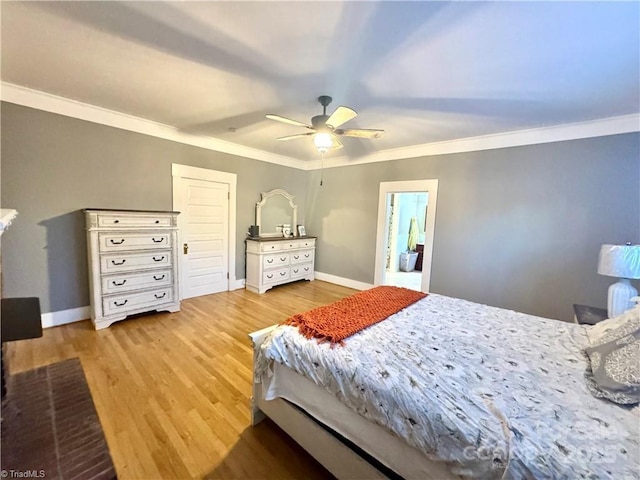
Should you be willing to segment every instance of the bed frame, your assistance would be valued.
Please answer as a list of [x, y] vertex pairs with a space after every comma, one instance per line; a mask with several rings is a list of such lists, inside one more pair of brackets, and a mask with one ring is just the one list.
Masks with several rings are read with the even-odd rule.
[[[252, 425], [256, 425], [267, 417], [274, 422], [338, 479], [352, 480], [357, 479], [383, 479], [391, 477], [402, 478], [371, 457], [372, 462], [366, 459], [367, 453], [361, 454], [349, 446], [348, 441], [344, 441], [327, 427], [320, 424], [307, 413], [287, 401], [280, 398], [268, 401], [264, 400], [261, 383], [256, 383], [255, 367], [257, 354], [261, 345], [269, 333], [278, 325], [274, 325], [248, 334], [253, 346], [254, 371], [253, 390], [251, 401], [251, 417]], [[443, 472], [442, 465], [434, 463], [432, 480], [441, 480]], [[456, 475], [447, 478], [460, 479]], [[380, 469], [375, 464], [379, 465]]]
[[[338, 479], [383, 479], [387, 477], [341, 441], [296, 407], [282, 399], [265, 401], [262, 394], [262, 385], [256, 382], [254, 369], [253, 393], [251, 399], [251, 413], [252, 425], [256, 425], [267, 417], [274, 422]], [[259, 347], [276, 325], [249, 334], [254, 349], [254, 366]]]

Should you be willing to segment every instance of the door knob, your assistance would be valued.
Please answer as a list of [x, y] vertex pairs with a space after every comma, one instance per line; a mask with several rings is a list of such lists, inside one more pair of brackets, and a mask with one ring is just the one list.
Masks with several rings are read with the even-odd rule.
[[185, 255], [188, 254], [188, 248], [189, 248], [187, 243], [184, 243], [183, 246], [183, 252]]

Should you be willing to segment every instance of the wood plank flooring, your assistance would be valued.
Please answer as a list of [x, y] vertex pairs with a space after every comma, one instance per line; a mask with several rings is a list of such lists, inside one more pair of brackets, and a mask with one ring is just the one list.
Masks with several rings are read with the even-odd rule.
[[252, 350], [247, 333], [281, 321], [293, 314], [335, 301], [355, 292], [351, 289], [320, 281], [295, 283], [275, 288], [262, 295], [240, 290], [185, 300], [180, 312], [143, 315], [117, 323], [105, 330], [95, 331], [89, 320], [44, 330], [43, 338], [8, 343], [6, 360], [11, 374], [74, 357], [80, 357], [119, 479], [324, 479], [333, 477], [269, 420], [251, 428], [249, 405], [252, 377]]

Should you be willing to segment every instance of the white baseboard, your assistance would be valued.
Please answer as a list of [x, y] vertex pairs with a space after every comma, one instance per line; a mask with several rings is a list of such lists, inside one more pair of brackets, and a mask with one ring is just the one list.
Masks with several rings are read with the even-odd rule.
[[89, 306], [88, 306], [71, 309], [41, 314], [41, 322], [43, 328], [48, 328], [84, 320], [90, 319], [91, 315]]
[[315, 279], [328, 282], [351, 288], [358, 290], [366, 290], [371, 288], [375, 285], [337, 276], [315, 271]]
[[[72, 309], [46, 313], [41, 314], [41, 322], [43, 328], [49, 328], [85, 320], [90, 319], [91, 315], [90, 306], [85, 306]], [[341, 277], [320, 272], [315, 272], [315, 278], [319, 280], [340, 285], [359, 290], [365, 290], [373, 287], [373, 285], [367, 283]], [[230, 282], [229, 287], [230, 291], [245, 288], [245, 279], [240, 279]]]

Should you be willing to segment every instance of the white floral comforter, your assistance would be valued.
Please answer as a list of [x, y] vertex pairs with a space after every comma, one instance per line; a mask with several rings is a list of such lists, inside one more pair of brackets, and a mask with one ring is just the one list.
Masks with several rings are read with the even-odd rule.
[[433, 294], [385, 320], [347, 339], [344, 347], [319, 344], [298, 334], [295, 327], [279, 326], [263, 344], [261, 352], [267, 359], [282, 363], [321, 386], [358, 413], [384, 427], [430, 457], [450, 463], [453, 473], [476, 478], [591, 478], [640, 479], [639, 442], [639, 418], [628, 409], [589, 395], [584, 379], [587, 362], [581, 351], [588, 343], [585, 326], [541, 318]]

